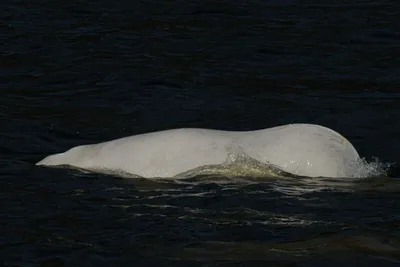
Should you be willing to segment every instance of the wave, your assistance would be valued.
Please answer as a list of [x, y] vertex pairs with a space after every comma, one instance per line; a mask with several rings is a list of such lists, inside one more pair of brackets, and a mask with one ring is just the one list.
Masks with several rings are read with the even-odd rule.
[[[207, 175], [230, 177], [270, 178], [275, 177], [288, 178], [310, 178], [305, 176], [301, 176], [287, 172], [275, 165], [270, 163], [264, 163], [253, 158], [243, 153], [230, 153], [225, 162], [221, 164], [201, 166], [179, 174], [173, 177], [177, 179], [188, 178]], [[386, 176], [392, 164], [383, 163], [376, 159], [371, 163], [364, 159], [351, 163], [351, 173], [347, 174], [346, 178], [366, 178], [380, 176]]]
[[[198, 182], [203, 181], [232, 181], [232, 179], [238, 181], [243, 179], [250, 181], [271, 178], [287, 178], [310, 179], [310, 177], [297, 175], [286, 171], [269, 162], [265, 163], [255, 159], [242, 152], [238, 153], [236, 152], [227, 154], [227, 159], [221, 164], [203, 165], [178, 174], [169, 178], [162, 178], [154, 177], [154, 179], [161, 180], [165, 180], [194, 181]], [[365, 158], [358, 161], [351, 163], [351, 172], [347, 174], [345, 178], [362, 178], [383, 177], [387, 177], [389, 170], [393, 165], [392, 163], [384, 163], [375, 158], [374, 161], [368, 162]], [[84, 170], [77, 168], [73, 168], [85, 172], [91, 171], [114, 175], [124, 178], [138, 178], [149, 179], [138, 175], [125, 172], [121, 170], [100, 169]], [[322, 178], [330, 178], [328, 177], [319, 177]]]

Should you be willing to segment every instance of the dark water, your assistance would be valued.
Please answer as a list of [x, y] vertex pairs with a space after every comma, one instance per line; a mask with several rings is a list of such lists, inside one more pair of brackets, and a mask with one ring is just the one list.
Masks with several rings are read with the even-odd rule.
[[317, 123], [333, 128], [347, 137], [367, 160], [385, 163], [399, 163], [400, 109], [400, 35], [399, 4], [395, 1], [204, 1], [51, 1], [7, 1], [0, 3], [0, 89], [0, 186], [1, 209], [0, 226], [0, 255], [3, 266], [335, 266], [400, 266], [400, 179], [400, 171], [396, 165], [389, 170], [389, 176], [355, 180], [316, 179], [312, 180], [276, 179], [257, 181], [250, 179], [223, 181], [217, 178], [170, 182], [126, 179], [98, 174], [83, 174], [73, 170], [37, 168], [33, 164], [45, 156], [80, 144], [98, 142], [128, 135], [178, 127], [200, 127], [233, 130], [251, 130], [296, 122]]

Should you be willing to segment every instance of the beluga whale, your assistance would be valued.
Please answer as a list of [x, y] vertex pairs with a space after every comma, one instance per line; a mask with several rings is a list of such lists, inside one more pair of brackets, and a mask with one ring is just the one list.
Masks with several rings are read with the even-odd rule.
[[[185, 128], [165, 130], [135, 135], [95, 144], [87, 144], [74, 147], [62, 153], [51, 155], [36, 163], [36, 165], [47, 166], [64, 166], [97, 172], [121, 172], [147, 178], [170, 178], [183, 176], [192, 170], [198, 170], [203, 173], [226, 169], [233, 155], [252, 160], [255, 170], [260, 166], [269, 166], [277, 173], [290, 174], [298, 176], [317, 177], [351, 177], [352, 169], [355, 163], [360, 161], [359, 154], [350, 142], [340, 134], [331, 129], [319, 125], [297, 123], [250, 131], [231, 131], [195, 128]], [[234, 167], [238, 170], [240, 164]]]

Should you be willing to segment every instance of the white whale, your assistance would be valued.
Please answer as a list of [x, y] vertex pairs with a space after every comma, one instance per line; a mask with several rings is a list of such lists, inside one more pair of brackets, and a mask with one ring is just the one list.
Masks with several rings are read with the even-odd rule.
[[297, 175], [312, 177], [349, 177], [354, 163], [360, 160], [359, 155], [351, 143], [340, 134], [326, 127], [310, 124], [290, 124], [261, 130], [249, 131], [229, 131], [189, 128], [175, 129], [136, 135], [96, 144], [77, 146], [63, 153], [48, 156], [35, 165], [51, 166], [66, 165], [93, 171], [113, 170], [146, 177], [173, 177], [181, 173], [206, 165], [224, 164], [229, 153], [237, 153], [244, 154], [260, 162], [273, 164], [284, 171]]

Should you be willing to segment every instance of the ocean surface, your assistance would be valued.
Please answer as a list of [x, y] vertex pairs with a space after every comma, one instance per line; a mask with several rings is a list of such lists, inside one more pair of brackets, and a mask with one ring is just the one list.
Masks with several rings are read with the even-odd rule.
[[[400, 4], [396, 1], [298, 1], [294, 0], [204, 1], [90, 1], [4, 0], [0, 5], [0, 266], [317, 266], [400, 266], [400, 137]], [[235, 178], [211, 176], [179, 180], [135, 179], [68, 169], [38, 167], [33, 165], [47, 155], [63, 151], [77, 145], [100, 142], [130, 135], [180, 127], [196, 127], [226, 130], [255, 130], [290, 123], [317, 123], [336, 130], [350, 141], [367, 163], [364, 168], [372, 175], [362, 179], [304, 178]]]

